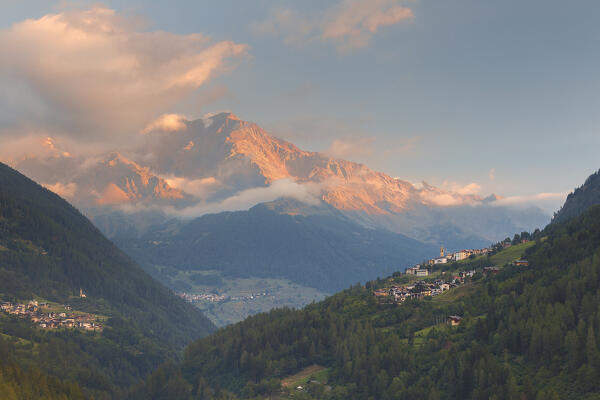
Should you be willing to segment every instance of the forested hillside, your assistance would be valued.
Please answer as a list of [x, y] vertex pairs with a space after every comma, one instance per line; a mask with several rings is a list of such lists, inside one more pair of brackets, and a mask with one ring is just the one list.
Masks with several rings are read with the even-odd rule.
[[[0, 313], [0, 346], [5, 360], [11, 360], [29, 370], [36, 366], [46, 373], [59, 378], [78, 382], [88, 394], [94, 394], [96, 398], [114, 398], [124, 394], [127, 387], [145, 376], [165, 360], [177, 358], [180, 350], [192, 340], [210, 333], [215, 328], [197, 309], [178, 298], [148, 275], [110, 242], [84, 217], [64, 200], [3, 164], [0, 164], [0, 294], [1, 300], [16, 303], [37, 299], [66, 305], [65, 309], [101, 316], [105, 321], [102, 332], [86, 332], [76, 329], [40, 329], [27, 319]], [[80, 297], [80, 290], [86, 295]]]
[[[241, 398], [363, 399], [597, 399], [600, 395], [600, 306], [600, 207], [594, 207], [580, 217], [562, 225], [554, 224], [547, 228], [525, 255], [530, 266], [504, 266], [499, 273], [486, 277], [477, 272], [465, 285], [437, 297], [406, 301], [402, 304], [381, 304], [366, 286], [356, 286], [302, 310], [283, 309], [251, 317], [240, 323], [226, 328], [189, 346], [182, 366], [166, 368], [155, 374], [137, 393], [142, 398], [165, 392], [166, 382], [177, 382], [178, 398], [226, 397], [225, 388]], [[324, 367], [327, 374], [327, 384], [309, 383], [301, 390], [279, 388], [280, 380], [314, 364]], [[449, 315], [463, 316], [459, 326], [435, 325]], [[379, 284], [371, 281], [369, 288]]]
[[564, 222], [570, 219], [578, 216], [585, 212], [589, 208], [594, 205], [600, 204], [600, 170], [587, 178], [584, 184], [569, 194], [563, 206], [555, 215], [552, 222]]
[[28, 371], [24, 371], [17, 364], [0, 364], [0, 399], [5, 400], [40, 399], [49, 400], [64, 400], [68, 399], [77, 400], [81, 400], [85, 399], [84, 395], [80, 387], [75, 383], [64, 383], [55, 378], [48, 377], [36, 369]]

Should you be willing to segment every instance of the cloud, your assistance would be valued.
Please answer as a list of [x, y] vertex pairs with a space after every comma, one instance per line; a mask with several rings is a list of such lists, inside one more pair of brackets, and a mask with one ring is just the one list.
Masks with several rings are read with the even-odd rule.
[[205, 199], [213, 194], [223, 186], [215, 177], [209, 177], [198, 179], [189, 179], [184, 177], [170, 176], [165, 176], [163, 177], [169, 186], [183, 191], [201, 199]]
[[457, 193], [463, 195], [473, 195], [477, 194], [481, 191], [481, 187], [479, 184], [475, 183], [470, 183], [456, 190]]
[[[66, 11], [20, 22], [0, 31], [0, 79], [15, 83], [29, 96], [22, 96], [13, 107], [13, 126], [24, 122], [63, 132], [79, 140], [98, 141], [108, 136], [124, 139], [133, 132], [138, 132], [150, 120], [186, 97], [218, 75], [228, 71], [234, 66], [230, 62], [244, 55], [247, 49], [245, 45], [227, 41], [214, 42], [202, 34], [181, 35], [162, 31], [144, 31], [136, 19], [123, 17], [111, 9], [99, 6], [84, 10]], [[14, 102], [0, 94], [0, 104]]]
[[460, 197], [449, 193], [432, 193], [422, 192], [421, 195], [422, 200], [426, 203], [442, 207], [448, 207], [457, 206], [465, 204], [465, 200]]
[[174, 132], [185, 130], [188, 128], [186, 124], [187, 120], [185, 116], [177, 114], [164, 114], [159, 117], [148, 124], [141, 132], [142, 134], [146, 134], [153, 131]]
[[442, 185], [443, 188], [452, 192], [456, 193], [460, 195], [475, 195], [479, 194], [481, 190], [481, 186], [477, 183], [473, 182], [466, 184], [462, 184], [455, 182], [444, 181]]
[[498, 206], [507, 206], [524, 208], [525, 207], [536, 206], [546, 211], [551, 212], [558, 210], [565, 200], [568, 194], [567, 192], [543, 192], [538, 194], [505, 197], [491, 203], [490, 204]]
[[330, 146], [324, 153], [331, 157], [341, 159], [352, 159], [358, 157], [367, 157], [373, 155], [373, 148], [374, 138], [360, 138], [356, 139], [334, 139]]
[[170, 207], [165, 210], [167, 213], [180, 218], [194, 218], [209, 213], [215, 213], [225, 211], [229, 211], [246, 210], [257, 204], [272, 201], [283, 197], [295, 199], [311, 205], [316, 205], [320, 203], [317, 193], [311, 185], [304, 185], [296, 183], [288, 179], [281, 179], [271, 183], [269, 186], [253, 188], [242, 191], [219, 202], [200, 203], [193, 206], [181, 209], [177, 209]]
[[271, 10], [267, 20], [254, 26], [255, 31], [262, 34], [283, 35], [285, 43], [293, 45], [303, 45], [309, 42], [318, 41], [334, 44], [339, 51], [344, 52], [368, 46], [373, 36], [380, 28], [397, 24], [414, 18], [413, 12], [410, 8], [400, 5], [402, 0], [343, 0], [335, 6], [324, 11], [320, 15], [305, 16], [298, 14], [295, 10], [280, 8]]
[[440, 189], [423, 182], [419, 185], [413, 185], [419, 192], [419, 196], [424, 203], [441, 207], [452, 207], [464, 205], [476, 205], [479, 199], [478, 194], [481, 190], [481, 186], [474, 182], [465, 185], [454, 182], [444, 181]]
[[65, 184], [58, 182], [54, 184], [44, 184], [43, 186], [49, 190], [64, 198], [68, 199], [72, 198], [75, 194], [77, 190], [77, 183], [69, 183]]
[[496, 180], [495, 179], [495, 172], [496, 172], [495, 168], [491, 168], [489, 171], [489, 179], [492, 181]]

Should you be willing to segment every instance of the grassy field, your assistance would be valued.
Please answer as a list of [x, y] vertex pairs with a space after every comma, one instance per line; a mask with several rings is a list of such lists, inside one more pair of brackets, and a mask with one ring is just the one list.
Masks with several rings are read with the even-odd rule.
[[475, 285], [479, 283], [468, 283], [458, 287], [451, 290], [446, 291], [439, 295], [432, 298], [431, 302], [443, 303], [447, 303], [452, 302], [462, 297], [470, 295], [476, 289]]
[[[530, 241], [530, 242], [518, 244], [505, 249], [490, 257], [494, 266], [502, 266], [515, 260], [520, 259], [527, 249], [535, 245], [535, 241]], [[457, 262], [459, 265], [481, 260], [487, 257], [487, 255], [483, 255], [473, 258], [468, 258]]]
[[282, 380], [282, 387], [295, 388], [299, 386], [305, 386], [309, 380], [315, 380], [323, 384], [327, 383], [328, 373], [329, 375], [329, 369], [315, 364], [305, 368], [301, 371], [296, 374], [287, 377]]
[[535, 241], [530, 241], [530, 242], [518, 244], [510, 247], [490, 257], [495, 266], [502, 266], [506, 264], [521, 258], [527, 249], [535, 245]]

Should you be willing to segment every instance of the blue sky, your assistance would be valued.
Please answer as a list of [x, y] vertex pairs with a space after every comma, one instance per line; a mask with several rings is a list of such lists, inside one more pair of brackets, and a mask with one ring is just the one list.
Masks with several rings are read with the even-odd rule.
[[[351, 15], [360, 2], [342, 1], [171, 1], [103, 1], [120, 15], [144, 17], [146, 31], [166, 31], [178, 34], [203, 33], [216, 42], [231, 41], [248, 46], [244, 56], [237, 57], [228, 68], [200, 86], [197, 90], [170, 103], [164, 112], [182, 113], [192, 117], [219, 110], [231, 110], [243, 119], [255, 121], [275, 135], [290, 140], [304, 149], [323, 151], [366, 164], [402, 179], [427, 182], [449, 188], [477, 182], [483, 195], [493, 192], [508, 196], [531, 196], [542, 192], [569, 192], [600, 166], [598, 151], [600, 144], [600, 56], [597, 50], [600, 44], [599, 3], [595, 1], [529, 1], [423, 0], [405, 1], [379, 0], [370, 3], [389, 15], [391, 6], [411, 10], [391, 22], [372, 22], [355, 36], [326, 37], [330, 22], [344, 13]], [[4, 1], [0, 28], [9, 29], [14, 23], [65, 10], [64, 1]], [[75, 2], [66, 7], [88, 8], [92, 3]], [[282, 15], [291, 16], [283, 21], [276, 18]]]

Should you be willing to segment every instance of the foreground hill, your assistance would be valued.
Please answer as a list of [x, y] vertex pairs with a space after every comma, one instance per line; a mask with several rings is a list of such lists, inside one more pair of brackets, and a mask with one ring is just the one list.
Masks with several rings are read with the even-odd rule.
[[552, 221], [557, 223], [566, 221], [582, 214], [589, 208], [594, 205], [600, 204], [600, 170], [588, 177], [583, 185], [569, 194], [563, 206], [555, 215]]
[[[378, 276], [384, 276], [420, 261], [437, 252], [436, 247], [418, 242], [405, 236], [378, 229], [369, 229], [357, 224], [330, 206], [301, 215], [306, 209], [300, 202], [282, 200], [256, 206], [247, 211], [229, 212], [206, 215], [177, 227], [170, 224], [157, 227], [141, 238], [133, 240], [115, 239], [126, 252], [159, 275], [164, 269], [162, 280], [169, 281], [169, 271], [175, 270], [192, 271], [217, 271], [225, 279], [249, 277], [270, 278], [282, 278], [329, 293], [338, 291], [360, 281], [364, 282]], [[292, 209], [297, 210], [291, 216]]]
[[[102, 333], [94, 332], [85, 333], [75, 329], [44, 330], [36, 327], [26, 319], [0, 314], [0, 326], [2, 334], [0, 346], [7, 359], [13, 359], [27, 367], [36, 366], [49, 373], [64, 379], [75, 380], [97, 397], [115, 397], [118, 392], [146, 374], [166, 359], [176, 358], [180, 349], [193, 339], [209, 334], [215, 327], [197, 309], [177, 298], [167, 289], [154, 280], [109, 241], [84, 217], [64, 200], [4, 164], [0, 165], [0, 295], [5, 302], [24, 303], [34, 298], [40, 301], [69, 305], [73, 310], [98, 316], [105, 321]], [[87, 297], [80, 296], [81, 290]]]
[[[499, 273], [485, 277], [478, 272], [462, 286], [431, 299], [408, 300], [402, 304], [387, 304], [376, 301], [371, 290], [385, 281], [371, 282], [367, 287], [356, 286], [302, 310], [281, 309], [258, 315], [224, 329], [189, 346], [182, 367], [161, 369], [137, 392], [141, 399], [154, 395], [170, 396], [166, 383], [177, 384], [177, 398], [227, 398], [226, 388], [242, 398], [364, 399], [596, 399], [600, 394], [600, 356], [598, 339], [600, 334], [600, 207], [595, 207], [566, 224], [550, 224], [523, 256], [529, 260], [529, 267], [505, 265]], [[281, 380], [306, 368], [319, 373], [302, 391], [287, 392], [279, 387]], [[460, 326], [435, 325], [449, 315], [463, 316]], [[486, 263], [478, 259], [473, 265], [462, 263], [461, 268], [478, 268]], [[318, 379], [328, 381], [327, 386], [317, 383]]]

